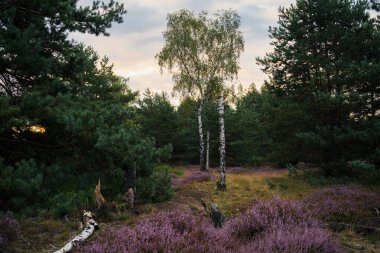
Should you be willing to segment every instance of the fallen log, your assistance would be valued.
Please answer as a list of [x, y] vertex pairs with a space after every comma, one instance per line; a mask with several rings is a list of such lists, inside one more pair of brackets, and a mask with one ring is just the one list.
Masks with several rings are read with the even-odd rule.
[[70, 252], [73, 248], [76, 245], [84, 241], [91, 236], [95, 229], [98, 229], [98, 225], [92, 217], [92, 213], [84, 210], [83, 213], [83, 221], [84, 229], [81, 233], [65, 244], [65, 246], [58, 250], [53, 253], [63, 253]]

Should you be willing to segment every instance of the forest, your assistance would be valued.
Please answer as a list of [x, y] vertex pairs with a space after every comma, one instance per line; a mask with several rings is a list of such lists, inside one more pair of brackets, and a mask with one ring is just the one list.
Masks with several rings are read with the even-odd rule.
[[[120, 0], [94, 1], [88, 6], [81, 5], [79, 0], [46, 1], [42, 0], [1, 0], [0, 9], [0, 252], [151, 252], [223, 253], [228, 252], [301, 253], [380, 252], [380, 0], [296, 0], [290, 6], [278, 8], [276, 25], [267, 29], [273, 50], [252, 60], [252, 65], [257, 63], [268, 78], [263, 84], [240, 85], [238, 81], [239, 60], [245, 49], [257, 46], [245, 43], [244, 34], [241, 28], [242, 18], [233, 8], [213, 12], [182, 9], [167, 13], [167, 27], [162, 32], [163, 44], [154, 59], [162, 74], [171, 77], [172, 92], [157, 92], [150, 89], [140, 92], [131, 88], [132, 78], [116, 74], [112, 63], [107, 56], [101, 56], [90, 46], [70, 38], [70, 34], [78, 33], [112, 37], [109, 30], [113, 24], [122, 23], [129, 10]], [[179, 98], [179, 106], [173, 103], [172, 96]]]

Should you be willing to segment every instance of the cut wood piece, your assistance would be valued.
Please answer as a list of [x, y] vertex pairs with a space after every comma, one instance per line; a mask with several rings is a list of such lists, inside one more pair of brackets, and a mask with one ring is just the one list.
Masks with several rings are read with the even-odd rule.
[[82, 242], [89, 238], [93, 233], [95, 229], [98, 229], [98, 225], [92, 217], [92, 213], [88, 211], [84, 210], [83, 213], [83, 223], [85, 228], [84, 229], [81, 233], [68, 242], [65, 246], [58, 250], [53, 253], [63, 253], [70, 252], [73, 248], [77, 244]]

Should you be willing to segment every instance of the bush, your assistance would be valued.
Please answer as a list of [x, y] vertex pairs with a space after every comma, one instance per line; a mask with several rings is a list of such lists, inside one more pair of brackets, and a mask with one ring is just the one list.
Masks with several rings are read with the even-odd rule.
[[50, 201], [50, 213], [56, 218], [62, 217], [65, 215], [74, 215], [76, 210], [83, 209], [88, 209], [94, 203], [93, 196], [93, 190], [86, 191], [70, 192], [63, 193], [59, 193], [54, 196]]
[[183, 181], [184, 183], [201, 182], [208, 182], [215, 178], [214, 177], [211, 173], [210, 173], [203, 171], [195, 170], [197, 171], [191, 171], [189, 176], [185, 177]]
[[17, 163], [13, 166], [6, 166], [0, 156], [0, 192], [2, 192], [2, 196], [0, 198], [5, 205], [0, 208], [4, 210], [9, 209], [15, 211], [20, 211], [24, 214], [32, 214], [32, 209], [37, 210], [40, 206], [39, 202], [46, 200], [46, 190], [42, 190], [43, 175], [42, 170], [33, 159], [29, 160], [23, 160]]
[[345, 220], [353, 218], [353, 216], [362, 215], [370, 215], [370, 210], [375, 208], [380, 209], [380, 198], [379, 194], [368, 192], [356, 186], [337, 186], [323, 189], [310, 195], [301, 201], [303, 208], [313, 216], [316, 217], [329, 220], [332, 219]]
[[341, 252], [339, 245], [336, 239], [334, 239], [328, 231], [319, 227], [299, 226], [293, 227], [277, 225], [277, 228], [272, 228], [264, 233], [261, 237], [251, 242], [240, 250], [241, 253], [249, 252], [272, 253], [293, 253], [297, 252], [308, 253], [334, 253]]
[[288, 173], [289, 177], [297, 177], [298, 175], [298, 170], [296, 166], [292, 164], [289, 164], [286, 166], [288, 170]]
[[13, 241], [14, 241], [19, 237], [21, 229], [19, 224], [12, 213], [11, 212], [7, 212], [3, 214], [0, 213], [0, 250], [2, 250], [2, 252], [5, 252]]
[[276, 227], [280, 224], [284, 226], [291, 227], [303, 226], [312, 227], [316, 227], [319, 223], [308, 214], [302, 211], [301, 207], [297, 203], [274, 198], [273, 200], [267, 201], [259, 201], [251, 208], [246, 211], [246, 212], [231, 220], [227, 223], [226, 228], [233, 237], [242, 241], [248, 241]]
[[79, 248], [79, 252], [94, 253], [106, 252], [110, 253], [123, 252], [133, 253], [142, 252], [171, 252], [198, 253], [211, 252], [219, 253], [232, 251], [225, 250], [230, 246], [226, 245], [228, 239], [222, 236], [219, 230], [215, 229], [211, 223], [203, 217], [196, 217], [187, 212], [178, 211], [160, 213], [153, 217], [142, 221], [133, 228], [126, 227], [121, 229], [110, 229], [100, 238], [91, 242], [83, 247]]
[[380, 169], [378, 168], [373, 164], [362, 161], [354, 161], [349, 163], [350, 168], [351, 168], [354, 175], [361, 181], [368, 183], [372, 183], [377, 184], [380, 180]]
[[142, 200], [146, 202], [153, 203], [161, 202], [166, 200], [170, 200], [174, 195], [174, 191], [171, 186], [171, 182], [169, 174], [165, 171], [166, 172], [154, 173], [148, 177], [144, 178], [138, 178], [136, 182], [137, 189], [138, 195]]
[[148, 252], [169, 252], [202, 253], [255, 252], [274, 253], [286, 252], [327, 253], [340, 252], [339, 244], [326, 229], [321, 228], [320, 223], [316, 221], [301, 209], [300, 205], [294, 202], [277, 199], [269, 201], [260, 201], [245, 213], [229, 221], [224, 228], [219, 229], [214, 227], [209, 220], [202, 216], [196, 216], [186, 211], [175, 211], [158, 213], [153, 217], [141, 221], [134, 227], [114, 228], [106, 230], [102, 236], [78, 248], [77, 252], [95, 253], [106, 252], [110, 253], [123, 252], [127, 253]]

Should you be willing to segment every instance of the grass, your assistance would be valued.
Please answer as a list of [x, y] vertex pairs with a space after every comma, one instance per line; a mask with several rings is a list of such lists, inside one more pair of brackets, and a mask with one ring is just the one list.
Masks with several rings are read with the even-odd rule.
[[64, 219], [59, 219], [29, 218], [21, 220], [21, 238], [18, 240], [15, 248], [16, 252], [24, 252], [28, 253], [37, 252], [51, 252], [56, 250], [64, 245], [67, 241], [78, 233], [79, 229], [79, 222], [72, 219], [68, 220]]
[[166, 172], [170, 174], [174, 174], [179, 177], [183, 177], [185, 174], [185, 170], [183, 169], [184, 168], [171, 166], [169, 165], [162, 164], [158, 166], [155, 169], [156, 172]]
[[[207, 198], [213, 203], [217, 203], [225, 215], [229, 216], [237, 213], [249, 206], [256, 201], [260, 199], [268, 199], [275, 196], [280, 196], [286, 199], [296, 199], [304, 196], [313, 191], [315, 187], [296, 179], [289, 177], [287, 171], [282, 170], [280, 171], [273, 171], [262, 173], [251, 173], [227, 174], [227, 192], [222, 192], [217, 190], [215, 181], [198, 183], [193, 183], [186, 186], [185, 185], [186, 191], [196, 191]], [[267, 181], [271, 182], [276, 186], [273, 188], [268, 185]], [[217, 176], [216, 172], [213, 173]]]
[[[181, 184], [176, 190], [176, 194], [173, 200], [157, 204], [148, 204], [137, 206], [134, 213], [129, 210], [124, 211], [115, 215], [110, 224], [101, 224], [102, 228], [95, 236], [100, 236], [105, 227], [112, 226], [131, 226], [138, 220], [153, 215], [158, 211], [165, 210], [182, 209], [180, 208], [189, 209], [200, 215], [205, 215], [199, 199], [202, 197], [209, 203], [217, 203], [224, 215], [228, 218], [245, 210], [258, 200], [265, 199], [269, 199], [275, 196], [279, 196], [285, 199], [301, 199], [313, 192], [317, 191], [321, 188], [297, 177], [289, 177], [287, 170], [283, 170], [264, 169], [262, 170], [246, 170], [243, 172], [237, 172], [227, 171], [227, 192], [218, 191], [216, 187], [216, 181], [219, 173], [215, 170], [211, 172], [214, 176], [212, 180], [207, 182], [193, 182]], [[25, 219], [22, 223], [22, 233], [24, 237], [19, 243], [18, 248], [20, 252], [50, 252], [55, 250], [53, 246], [60, 247], [74, 235], [78, 234], [77, 222], [72, 218], [69, 222], [64, 219], [59, 220], [31, 219]], [[376, 252], [380, 247], [379, 235], [377, 234], [366, 237], [359, 235], [353, 231], [348, 229], [336, 234], [341, 240], [343, 244], [350, 244], [354, 243], [364, 245], [365, 249], [372, 249], [375, 251], [359, 251], [362, 252]], [[181, 181], [197, 172], [196, 168], [188, 169], [166, 165], [159, 165], [155, 171], [162, 172], [166, 171], [179, 177]]]
[[355, 252], [370, 253], [379, 252], [380, 246], [380, 237], [377, 233], [366, 236], [362, 236], [351, 229], [345, 229], [345, 230], [337, 234], [338, 237], [349, 253], [350, 252]]

